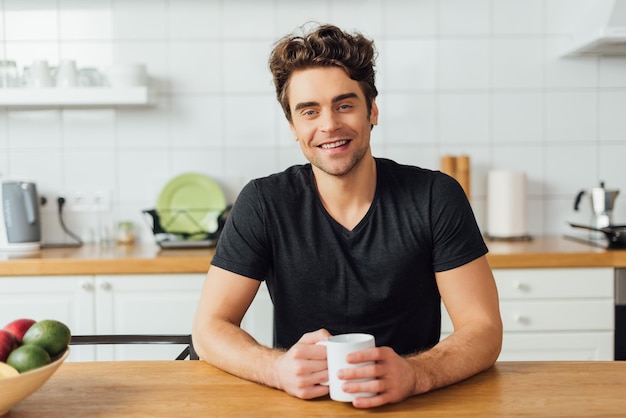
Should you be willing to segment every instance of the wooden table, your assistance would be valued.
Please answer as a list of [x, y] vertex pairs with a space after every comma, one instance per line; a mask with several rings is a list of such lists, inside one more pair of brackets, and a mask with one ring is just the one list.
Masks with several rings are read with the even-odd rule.
[[159, 362], [119, 362], [65, 363], [39, 391], [13, 408], [7, 418], [46, 417], [293, 417], [317, 416], [332, 417], [367, 415], [373, 413], [377, 416], [416, 417], [626, 417], [626, 362], [518, 362], [498, 363], [491, 369], [458, 384], [427, 394], [410, 398], [398, 404], [384, 406], [373, 410], [358, 410], [347, 404], [333, 401], [326, 397], [309, 401], [294, 398], [283, 392], [252, 383], [227, 374], [201, 361], [163, 361]]

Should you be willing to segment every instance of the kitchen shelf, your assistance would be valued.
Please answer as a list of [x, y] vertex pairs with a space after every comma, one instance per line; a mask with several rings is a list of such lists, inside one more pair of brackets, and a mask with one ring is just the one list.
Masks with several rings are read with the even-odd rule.
[[122, 106], [139, 106], [152, 104], [154, 97], [153, 92], [148, 87], [142, 86], [135, 87], [114, 88], [104, 87], [64, 88], [10, 88], [0, 89], [0, 105], [13, 108], [44, 107], [99, 107]]

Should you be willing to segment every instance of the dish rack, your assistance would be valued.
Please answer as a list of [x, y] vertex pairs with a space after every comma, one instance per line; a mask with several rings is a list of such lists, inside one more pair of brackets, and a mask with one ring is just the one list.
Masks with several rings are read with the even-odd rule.
[[[147, 209], [142, 211], [146, 220], [154, 235], [156, 243], [163, 249], [184, 248], [209, 248], [215, 246], [219, 237], [231, 208], [230, 204], [223, 211], [217, 211], [213, 209]], [[203, 226], [198, 220], [206, 217], [213, 212], [217, 212], [216, 221], [216, 228], [212, 231], [208, 231], [206, 226]], [[180, 227], [181, 223], [186, 224], [185, 228], [177, 230]]]

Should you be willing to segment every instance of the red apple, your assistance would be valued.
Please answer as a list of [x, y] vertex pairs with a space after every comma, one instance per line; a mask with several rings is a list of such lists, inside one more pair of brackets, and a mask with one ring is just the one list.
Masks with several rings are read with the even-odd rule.
[[24, 335], [28, 330], [36, 321], [32, 319], [25, 318], [21, 318], [13, 321], [6, 325], [3, 329], [12, 333], [15, 337], [19, 344], [21, 344]]
[[8, 331], [4, 330], [0, 330], [0, 362], [6, 362], [7, 358], [12, 351], [19, 345], [14, 335]]

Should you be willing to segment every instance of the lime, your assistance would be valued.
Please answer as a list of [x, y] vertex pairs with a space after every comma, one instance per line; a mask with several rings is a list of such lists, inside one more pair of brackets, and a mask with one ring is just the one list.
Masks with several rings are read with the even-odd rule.
[[30, 327], [22, 339], [24, 345], [29, 344], [36, 345], [45, 349], [49, 355], [53, 357], [65, 351], [71, 339], [71, 333], [68, 327], [62, 322], [55, 320], [43, 320], [37, 322]]
[[15, 368], [5, 363], [1, 362], [0, 363], [0, 379], [7, 377], [10, 377], [18, 375], [19, 373]]
[[7, 359], [7, 364], [15, 369], [20, 373], [24, 372], [44, 366], [50, 363], [51, 359], [47, 351], [39, 346], [28, 344], [26, 345], [22, 345], [11, 352]]

